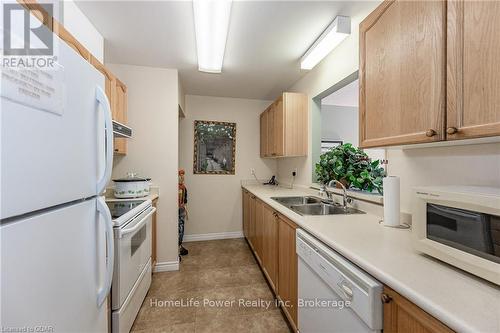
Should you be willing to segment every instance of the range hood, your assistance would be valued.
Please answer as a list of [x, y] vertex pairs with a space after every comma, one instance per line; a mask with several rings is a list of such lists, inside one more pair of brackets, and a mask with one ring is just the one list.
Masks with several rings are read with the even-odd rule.
[[116, 138], [131, 138], [132, 136], [132, 129], [129, 127], [121, 123], [114, 120], [113, 121], [113, 136]]

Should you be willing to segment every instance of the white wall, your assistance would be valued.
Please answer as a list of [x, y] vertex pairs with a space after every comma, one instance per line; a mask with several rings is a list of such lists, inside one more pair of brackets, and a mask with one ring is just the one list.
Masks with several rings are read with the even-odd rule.
[[[259, 114], [272, 102], [258, 100], [200, 96], [186, 95], [186, 109], [187, 117], [180, 120], [180, 167], [185, 169], [186, 173], [185, 181], [188, 193], [188, 206], [189, 220], [185, 223], [185, 235], [195, 235], [213, 233], [235, 232], [242, 230], [241, 180], [253, 179], [249, 168], [254, 168], [258, 177], [264, 180], [276, 173], [276, 161], [269, 159], [260, 159], [260, 140], [259, 135], [260, 129]], [[232, 122], [236, 122], [236, 154], [235, 175], [207, 175], [193, 174], [193, 158], [194, 120], [208, 120]]]
[[387, 149], [388, 164], [387, 169], [389, 175], [399, 176], [401, 180], [401, 210], [405, 212], [411, 212], [412, 186], [441, 185], [461, 185], [500, 186], [500, 143], [487, 144], [445, 147], [436, 147], [412, 149]]
[[[312, 181], [312, 160], [319, 158], [320, 148], [319, 144], [321, 135], [320, 110], [320, 104], [311, 99], [328, 89], [340, 81], [358, 70], [359, 66], [359, 23], [378, 6], [379, 1], [366, 2], [366, 8], [356, 15], [351, 17], [351, 34], [317, 66], [293, 85], [287, 89], [287, 91], [307, 93], [310, 99], [309, 111], [309, 123], [311, 127], [309, 138], [309, 153], [307, 157], [292, 158], [280, 159], [278, 163], [278, 178], [289, 183], [293, 169], [298, 168], [296, 183], [301, 184], [310, 184]], [[316, 142], [313, 147], [312, 141]]]
[[157, 263], [174, 262], [178, 259], [178, 164], [178, 72], [174, 69], [157, 68], [127, 65], [107, 64], [105, 65], [126, 84], [128, 89], [128, 124], [133, 130], [133, 136], [128, 143], [128, 155], [114, 158], [113, 178], [122, 177], [129, 171], [137, 172], [141, 175], [151, 177], [153, 184], [160, 187], [157, 216]]
[[102, 64], [104, 61], [104, 38], [72, 0], [64, 0], [66, 1], [61, 1], [63, 16], [62, 22], [65, 28], [83, 45], [90, 51], [92, 55], [98, 59]]
[[321, 132], [322, 140], [340, 140], [346, 143], [351, 143], [356, 146], [358, 146], [359, 136], [358, 124], [359, 114], [357, 107], [340, 106], [330, 105], [321, 105]]

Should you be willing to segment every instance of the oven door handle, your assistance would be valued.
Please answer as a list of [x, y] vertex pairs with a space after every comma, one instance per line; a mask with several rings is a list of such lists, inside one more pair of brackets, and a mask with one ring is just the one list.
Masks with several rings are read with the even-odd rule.
[[102, 287], [100, 287], [97, 293], [97, 303], [100, 308], [105, 300], [111, 288], [112, 278], [113, 274], [114, 260], [114, 248], [113, 225], [112, 216], [106, 203], [102, 196], [97, 198], [97, 212], [105, 218], [106, 251], [107, 255], [106, 262], [106, 274], [104, 283]]
[[147, 223], [147, 219], [156, 212], [156, 208], [154, 207], [152, 207], [148, 214], [142, 218], [140, 222], [136, 223], [133, 227], [121, 229], [119, 229], [118, 234], [118, 238], [122, 238], [123, 236], [134, 232], [138, 230], [144, 225]]

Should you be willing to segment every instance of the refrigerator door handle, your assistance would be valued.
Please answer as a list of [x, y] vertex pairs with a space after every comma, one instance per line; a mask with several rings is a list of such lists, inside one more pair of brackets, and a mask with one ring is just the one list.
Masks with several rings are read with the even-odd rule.
[[106, 270], [106, 274], [103, 286], [98, 290], [97, 295], [97, 303], [100, 308], [109, 293], [111, 286], [113, 274], [114, 258], [114, 243], [113, 224], [111, 215], [103, 197], [97, 197], [97, 212], [105, 218], [106, 240], [106, 251], [107, 255]]
[[104, 191], [108, 182], [111, 177], [112, 168], [113, 162], [113, 128], [111, 112], [110, 104], [108, 99], [105, 93], [100, 86], [96, 86], [96, 99], [101, 106], [104, 114], [105, 130], [105, 166], [104, 173], [102, 177], [97, 183], [97, 193], [98, 195]]

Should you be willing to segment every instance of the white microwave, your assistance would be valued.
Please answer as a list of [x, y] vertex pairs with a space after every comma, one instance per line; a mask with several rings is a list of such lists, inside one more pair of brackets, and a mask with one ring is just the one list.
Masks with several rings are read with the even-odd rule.
[[444, 186], [442, 187], [420, 187], [414, 188], [414, 195], [412, 225], [413, 231], [413, 243], [416, 250], [434, 257], [496, 284], [500, 286], [500, 188], [467, 186]]

